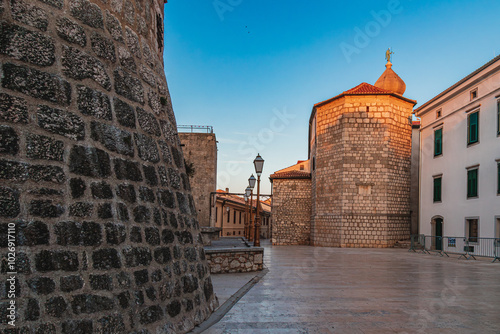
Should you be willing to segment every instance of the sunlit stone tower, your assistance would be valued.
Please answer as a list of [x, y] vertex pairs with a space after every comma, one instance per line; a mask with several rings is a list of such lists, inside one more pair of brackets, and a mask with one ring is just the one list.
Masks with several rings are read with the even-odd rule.
[[392, 247], [397, 240], [409, 238], [410, 230], [410, 169], [411, 147], [411, 113], [416, 101], [403, 97], [405, 84], [392, 69], [392, 63], [388, 61], [384, 72], [374, 85], [363, 83], [328, 100], [316, 104], [313, 108], [310, 120], [310, 150], [312, 194], [311, 244], [321, 246], [350, 247]]

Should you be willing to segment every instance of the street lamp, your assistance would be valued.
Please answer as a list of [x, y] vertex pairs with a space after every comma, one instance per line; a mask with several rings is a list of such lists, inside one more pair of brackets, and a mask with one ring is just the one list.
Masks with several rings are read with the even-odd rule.
[[249, 185], [246, 189], [250, 191], [250, 206], [249, 208], [250, 212], [248, 232], [247, 238], [249, 241], [253, 241], [253, 193], [253, 189], [255, 185], [256, 181], [256, 179], [253, 174], [252, 174], [250, 178], [248, 179]]
[[248, 186], [245, 191], [244, 197], [245, 201], [245, 214], [244, 233], [244, 237], [247, 238], [248, 238], [249, 231], [248, 233], [249, 228], [249, 218], [250, 220], [248, 209], [249, 199], [251, 192], [251, 190]]
[[260, 177], [262, 173], [264, 161], [264, 159], [258, 154], [254, 161], [254, 165], [257, 176], [257, 197], [255, 225], [255, 237], [254, 246], [259, 247], [260, 247], [260, 217], [259, 213], [260, 207]]
[[249, 183], [249, 187], [253, 190], [256, 182], [256, 179], [253, 174], [252, 174], [250, 178], [248, 179]]

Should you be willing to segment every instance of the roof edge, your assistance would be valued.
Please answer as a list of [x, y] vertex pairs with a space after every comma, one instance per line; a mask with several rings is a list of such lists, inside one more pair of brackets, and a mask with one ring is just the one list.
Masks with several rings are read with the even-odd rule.
[[457, 82], [437, 95], [414, 110], [415, 115], [416, 114], [418, 113], [429, 106], [437, 100], [455, 89], [459, 86], [479, 73], [488, 67], [500, 60], [500, 55], [499, 55], [488, 62], [476, 70]]

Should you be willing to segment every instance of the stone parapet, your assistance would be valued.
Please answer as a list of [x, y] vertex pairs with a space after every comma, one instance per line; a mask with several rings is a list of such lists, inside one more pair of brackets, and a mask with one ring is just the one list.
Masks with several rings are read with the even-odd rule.
[[228, 273], [236, 273], [258, 271], [263, 270], [263, 260], [264, 248], [256, 247], [250, 248], [242, 248], [220, 249], [205, 249], [206, 258], [210, 268], [210, 272], [213, 274]]

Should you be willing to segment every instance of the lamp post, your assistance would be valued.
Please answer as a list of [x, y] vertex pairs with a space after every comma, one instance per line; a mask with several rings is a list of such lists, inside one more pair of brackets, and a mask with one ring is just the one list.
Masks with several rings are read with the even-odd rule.
[[257, 202], [256, 207], [255, 230], [255, 237], [254, 246], [259, 247], [260, 247], [260, 225], [261, 225], [259, 212], [260, 210], [260, 177], [262, 173], [264, 161], [264, 159], [258, 154], [254, 161], [255, 170], [257, 175]]
[[251, 194], [251, 190], [248, 186], [245, 191], [245, 196], [244, 194], [245, 202], [245, 220], [244, 233], [244, 237], [248, 239], [249, 231], [250, 217], [248, 207], [248, 201]]
[[253, 190], [255, 185], [256, 179], [253, 174], [252, 174], [250, 178], [248, 179], [249, 183], [250, 195], [250, 218], [249, 225], [248, 238], [249, 242], [254, 240], [253, 235], [254, 230], [253, 227]]

